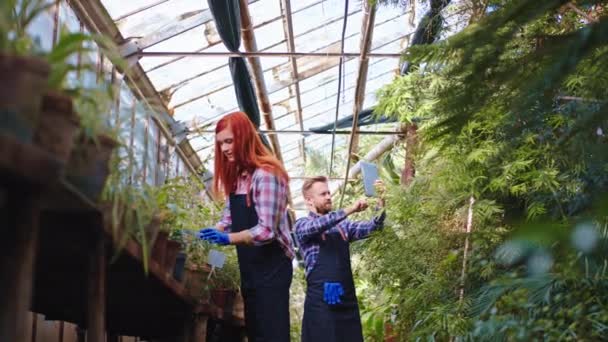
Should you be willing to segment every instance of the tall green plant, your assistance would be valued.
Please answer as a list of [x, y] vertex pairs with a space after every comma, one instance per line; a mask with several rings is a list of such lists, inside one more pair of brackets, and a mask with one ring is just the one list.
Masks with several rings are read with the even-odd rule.
[[51, 8], [54, 4], [53, 2], [38, 0], [5, 0], [0, 5], [0, 51], [11, 54], [23, 56], [37, 54], [41, 53], [40, 44], [34, 40], [28, 32], [30, 25], [37, 17]]

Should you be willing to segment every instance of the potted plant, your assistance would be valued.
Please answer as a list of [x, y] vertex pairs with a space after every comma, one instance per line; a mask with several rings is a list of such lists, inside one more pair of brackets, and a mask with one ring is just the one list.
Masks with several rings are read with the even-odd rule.
[[[98, 91], [87, 88], [79, 84], [73, 86], [68, 83], [68, 75], [75, 72], [90, 71], [96, 71], [97, 65], [83, 61], [79, 64], [71, 64], [68, 59], [75, 55], [93, 51], [91, 48], [85, 47], [85, 43], [96, 43], [102, 53], [106, 56], [117, 66], [124, 67], [125, 63], [116, 53], [117, 47], [104, 36], [87, 34], [79, 32], [70, 32], [63, 28], [57, 43], [50, 52], [44, 55], [50, 66], [50, 74], [47, 84], [47, 89], [42, 100], [42, 110], [36, 130], [34, 140], [44, 149], [56, 156], [59, 160], [67, 162], [79, 127], [79, 115], [73, 110], [73, 98], [87, 102], [97, 101], [96, 106], [85, 106], [79, 104], [80, 109], [91, 111], [82, 114], [87, 118], [92, 115], [103, 116], [108, 113], [98, 112], [107, 109], [105, 105], [101, 106], [101, 101], [107, 101], [108, 97], [112, 98], [111, 89], [107, 90], [108, 95], [101, 98], [90, 98], [91, 95], [98, 96]], [[85, 123], [84, 129], [91, 129], [91, 121]]]
[[222, 252], [226, 254], [226, 260], [222, 268], [215, 271], [211, 279], [210, 285], [212, 286], [211, 291], [211, 300], [217, 307], [224, 308], [229, 300], [236, 296], [240, 287], [240, 274], [235, 248], [222, 248]]
[[113, 238], [117, 245], [118, 253], [127, 240], [131, 238], [138, 242], [141, 247], [144, 270], [148, 272], [148, 263], [151, 258], [163, 266], [164, 260], [155, 255], [155, 249], [159, 245], [164, 245], [166, 241], [161, 241], [159, 231], [164, 218], [160, 213], [159, 207], [156, 201], [156, 188], [147, 184], [139, 185], [133, 185], [126, 182], [130, 174], [131, 168], [125, 160], [129, 158], [128, 154], [122, 158], [115, 152], [110, 164], [112, 170], [105, 185], [101, 198], [102, 202], [101, 206], [104, 214], [105, 223], [110, 225]]
[[94, 201], [98, 200], [110, 172], [109, 164], [113, 151], [120, 145], [117, 128], [111, 126], [106, 117], [113, 99], [108, 93], [98, 89], [82, 89], [79, 97], [75, 98], [75, 105], [80, 117], [81, 131], [77, 139], [77, 143], [71, 153], [66, 172], [66, 178], [89, 198]]
[[[202, 201], [200, 194], [204, 189], [200, 181], [194, 177], [188, 178], [175, 178], [167, 181], [158, 191], [158, 203], [165, 219], [161, 227], [161, 231], [166, 231], [169, 235], [165, 261], [167, 270], [170, 272], [176, 260], [181, 260], [180, 265], [186, 267], [185, 260], [188, 259], [188, 268], [195, 269], [206, 262], [206, 254], [208, 244], [195, 238], [195, 235], [199, 228], [216, 221], [219, 216], [219, 210], [214, 206]], [[181, 269], [174, 272], [178, 275], [183, 273]]]
[[40, 52], [39, 44], [27, 33], [27, 29], [33, 20], [40, 14], [46, 11], [52, 4], [45, 3], [39, 0], [3, 0], [0, 5], [0, 80], [0, 133], [6, 133], [23, 142], [31, 142], [33, 138], [33, 133], [38, 121], [41, 105], [41, 99], [45, 90], [50, 70], [49, 64], [42, 58], [38, 56]]

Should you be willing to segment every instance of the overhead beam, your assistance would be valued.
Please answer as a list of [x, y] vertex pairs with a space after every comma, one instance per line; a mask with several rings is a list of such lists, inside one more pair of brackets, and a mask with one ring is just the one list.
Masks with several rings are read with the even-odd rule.
[[[318, 53], [318, 56], [305, 56], [298, 58], [298, 68], [300, 81], [313, 76], [319, 73], [327, 70], [334, 66], [338, 65], [340, 59], [336, 57], [326, 57], [328, 54], [340, 52], [340, 41], [331, 43], [311, 53]], [[373, 48], [378, 49], [383, 48], [398, 41], [403, 40], [412, 33], [408, 33], [398, 37], [392, 37], [386, 36], [376, 40]], [[294, 84], [296, 80], [291, 77], [287, 80], [281, 79], [275, 80], [267, 87], [270, 94]], [[285, 72], [291, 72], [291, 66], [287, 63], [273, 67], [272, 69], [277, 71], [280, 75]], [[203, 96], [196, 96], [185, 101], [173, 105], [172, 108], [177, 108], [203, 98]], [[392, 17], [377, 25], [387, 24], [399, 16]], [[356, 57], [360, 57], [360, 54], [355, 54], [351, 57], [344, 57], [345, 61], [349, 61]], [[359, 34], [350, 34], [346, 39], [352, 38]], [[232, 84], [226, 84], [224, 88], [230, 87]], [[215, 114], [221, 116], [224, 112]], [[223, 51], [222, 54], [230, 54]]]
[[[299, 130], [278, 130], [275, 129], [271, 130], [259, 130], [260, 133], [271, 135], [284, 134], [299, 134], [307, 136], [308, 135], [329, 135], [334, 134], [334, 131], [321, 131]], [[359, 130], [354, 132], [357, 134], [368, 135], [398, 135], [403, 134], [399, 132], [389, 131]], [[343, 131], [335, 131], [335, 134], [342, 135], [351, 135], [353, 131], [349, 130], [345, 130]], [[216, 132], [213, 130], [198, 130], [197, 133], [204, 134], [213, 134]]]
[[[237, 110], [236, 107], [224, 112], [218, 113], [218, 114], [205, 119], [203, 122], [199, 123], [195, 126], [188, 126], [188, 128], [195, 132], [200, 128], [205, 127], [212, 124], [227, 113]], [[330, 92], [325, 95], [325, 97], [319, 99], [308, 103], [302, 109], [304, 110], [325, 101], [334, 96], [336, 96], [337, 92]], [[336, 81], [337, 75], [336, 77], [328, 78], [315, 86], [319, 87], [324, 87], [331, 83]], [[370, 78], [368, 73], [368, 81], [371, 81], [390, 73], [394, 74], [397, 68], [393, 69]], [[309, 120], [326, 113], [329, 109], [307, 115], [306, 119]], [[286, 116], [294, 113], [294, 111], [292, 110], [287, 113], [281, 115], [274, 118], [275, 122]], [[288, 101], [293, 97], [289, 97], [272, 104], [274, 106], [279, 105], [284, 102]], [[355, 84], [347, 87], [344, 91], [349, 91], [355, 88]], [[308, 94], [315, 89], [311, 89], [300, 93], [303, 95]], [[343, 103], [345, 104], [349, 104], [354, 101], [352, 100]], [[354, 73], [347, 73], [346, 77]], [[272, 90], [269, 94], [273, 94]], [[293, 125], [288, 126], [292, 127]]]
[[[295, 52], [295, 42], [293, 28], [293, 23], [291, 1], [289, 0], [282, 0], [281, 5], [284, 21], [284, 32], [286, 36], [288, 51], [291, 53]], [[296, 114], [295, 112], [296, 121], [302, 131], [304, 130], [302, 114], [302, 107], [301, 94], [299, 82], [299, 75], [297, 61], [295, 56], [291, 56], [290, 61], [292, 69], [292, 77], [294, 80], [294, 87], [296, 99]], [[305, 142], [303, 137], [299, 142], [301, 156], [306, 163]]]
[[[166, 66], [186, 57], [188, 56], [181, 56], [168, 61], [167, 61], [148, 70], [145, 71], [149, 72], [158, 69], [158, 68]], [[293, 14], [298, 13], [307, 9], [323, 3], [323, 2], [327, 0], [321, 0], [303, 7], [293, 13]], [[209, 45], [195, 51], [203, 51], [221, 43], [221, 39], [216, 42], [210, 43]], [[300, 33], [297, 37], [299, 37], [313, 32], [318, 29], [316, 27]], [[263, 23], [255, 23], [254, 28], [260, 27], [268, 23], [267, 21]], [[285, 42], [283, 41], [272, 45], [267, 48], [268, 49], [273, 48]], [[337, 19], [330, 19], [323, 24], [327, 25], [332, 23]], [[272, 21], [280, 19], [282, 15], [271, 20]], [[349, 14], [350, 15], [357, 13], [360, 9]], [[256, 1], [251, 1], [250, 4], [252, 4]]]
[[[359, 113], [365, 96], [365, 89], [368, 67], [369, 63], [368, 54], [371, 44], [375, 20], [376, 8], [376, 4], [371, 4], [366, 1], [365, 4], [365, 11], [363, 23], [363, 29], [361, 41], [361, 52], [359, 70], [356, 89], [355, 92], [355, 102], [353, 114], [353, 120], [347, 156], [346, 170], [344, 180], [344, 186], [349, 178], [350, 167], [352, 156], [357, 142], [356, 133], [358, 126]], [[345, 191], [342, 191], [339, 207], [342, 207]]]
[[[169, 51], [153, 52], [145, 52], [141, 51], [136, 53], [140, 57], [245, 57], [249, 58], [254, 57], [273, 57], [277, 58], [286, 57], [342, 57], [353, 58], [361, 56], [361, 52], [345, 52], [343, 53], [335, 52], [266, 52], [262, 51], [232, 52], [195, 51], [191, 52]], [[402, 53], [369, 53], [365, 56], [369, 58], [398, 58], [402, 57]]]
[[121, 47], [121, 53], [125, 58], [129, 58], [138, 55], [139, 52], [193, 29], [211, 22], [213, 18], [211, 11], [207, 9], [206, 10], [202, 10], [195, 14], [183, 18], [179, 17], [174, 20], [168, 25], [146, 36], [136, 39], [129, 38]]
[[[269, 100], [264, 75], [259, 57], [249, 55], [248, 59], [252, 72], [252, 77], [256, 87], [256, 92], [260, 107], [266, 126], [270, 130], [274, 130], [275, 126], [272, 114], [272, 107]], [[247, 52], [258, 52], [258, 50], [247, 0], [240, 0], [241, 29], [243, 44]], [[279, 141], [276, 136], [270, 136], [270, 142], [276, 157], [282, 162], [282, 158]]]
[[371, 48], [371, 43], [373, 39], [373, 33], [375, 25], [376, 7], [375, 5], [370, 6], [367, 1], [364, 6], [364, 20], [361, 27], [362, 35], [360, 45], [362, 52], [359, 63], [359, 71], [355, 93], [355, 100], [353, 110], [353, 116], [357, 117], [353, 122], [353, 133], [350, 138], [352, 142], [352, 147], [351, 154], [356, 152], [358, 149], [358, 137], [356, 133], [356, 129], [358, 126], [358, 114], [362, 109], [365, 96], [369, 66], [369, 52]]
[[[139, 52], [186, 32], [211, 22], [214, 20], [210, 9], [204, 9], [195, 12], [181, 13], [166, 25], [164, 25], [159, 29], [145, 36], [137, 38], [127, 37], [125, 43], [121, 47], [121, 53], [126, 59], [135, 56]], [[162, 2], [149, 5], [148, 9], [162, 4]], [[117, 21], [115, 26], [119, 27], [121, 22]], [[248, 0], [252, 3], [260, 0]], [[140, 8], [139, 12], [143, 11]]]

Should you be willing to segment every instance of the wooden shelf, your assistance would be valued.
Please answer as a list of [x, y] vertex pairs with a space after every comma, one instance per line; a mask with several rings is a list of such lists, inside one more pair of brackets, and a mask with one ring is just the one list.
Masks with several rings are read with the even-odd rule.
[[[189, 297], [183, 285], [175, 280], [163, 267], [154, 261], [148, 262], [148, 274], [144, 272], [142, 250], [139, 244], [131, 239], [118, 251], [108, 224], [104, 222], [102, 210], [62, 179], [63, 165], [36, 146], [21, 143], [5, 135], [0, 135], [0, 217], [6, 225], [2, 228], [4, 235], [0, 247], [7, 251], [0, 260], [0, 281], [10, 285], [0, 286], [0, 299], [9, 299], [14, 293], [18, 298], [2, 308], [7, 314], [0, 326], [0, 340], [12, 340], [23, 331], [23, 327], [5, 328], [25, 317], [28, 309], [43, 314], [49, 319], [75, 323], [87, 329], [87, 340], [93, 342], [102, 341], [106, 333], [152, 338], [173, 337], [188, 334], [188, 325], [202, 315], [222, 319], [224, 311], [208, 303], [201, 303]], [[232, 317], [227, 320], [235, 326], [244, 327], [243, 319]]]
[[64, 165], [59, 161], [49, 154], [32, 144], [25, 144], [6, 134], [0, 134], [0, 181], [3, 186], [10, 186], [14, 185], [23, 186], [28, 184], [35, 185], [48, 185], [56, 181], [60, 178]]

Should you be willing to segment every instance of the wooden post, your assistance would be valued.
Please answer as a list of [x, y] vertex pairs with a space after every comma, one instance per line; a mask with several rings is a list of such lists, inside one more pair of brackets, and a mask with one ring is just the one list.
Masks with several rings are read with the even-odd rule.
[[472, 229], [473, 210], [473, 206], [475, 202], [475, 199], [472, 195], [469, 200], [468, 217], [467, 216], [466, 233], [465, 242], [463, 254], [463, 261], [462, 265], [460, 285], [459, 296], [459, 303], [462, 304], [464, 297], [464, 293], [466, 277], [467, 266], [468, 260], [469, 255], [468, 254], [470, 242], [470, 236]]
[[108, 334], [107, 338], [107, 342], [120, 342], [120, 340], [119, 335], [113, 334]]
[[106, 260], [105, 241], [103, 236], [103, 232], [99, 231], [92, 244], [89, 265], [87, 302], [87, 342], [105, 342], [105, 302], [106, 298], [105, 294], [106, 282]]
[[206, 342], [208, 316], [204, 315], [196, 315], [193, 319], [192, 331], [190, 337], [189, 342]]
[[86, 331], [82, 328], [78, 326], [76, 327], [75, 328], [77, 336], [77, 342], [85, 342], [85, 335]]
[[65, 325], [63, 321], [60, 321], [59, 324], [59, 342], [63, 342], [64, 338], [64, 335]]
[[34, 263], [37, 246], [39, 214], [39, 199], [26, 189], [20, 189], [11, 192], [5, 208], [0, 209], [0, 217], [2, 224], [0, 243], [0, 301], [2, 305], [0, 309], [0, 341], [13, 341], [17, 342], [30, 340], [26, 337], [28, 317], [28, 313], [31, 303], [34, 269]]

